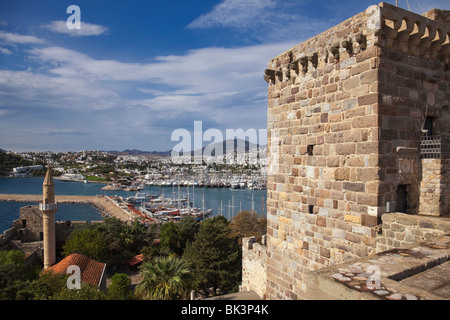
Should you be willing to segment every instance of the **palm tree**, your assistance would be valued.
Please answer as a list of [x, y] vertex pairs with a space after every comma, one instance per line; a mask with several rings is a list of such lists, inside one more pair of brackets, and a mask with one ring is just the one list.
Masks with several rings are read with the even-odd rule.
[[170, 256], [166, 257], [158, 257], [153, 260], [153, 262], [143, 264], [140, 268], [141, 281], [136, 287], [136, 293], [138, 297], [148, 300], [167, 300], [182, 299], [187, 297], [192, 286], [190, 271], [187, 264], [182, 259]]

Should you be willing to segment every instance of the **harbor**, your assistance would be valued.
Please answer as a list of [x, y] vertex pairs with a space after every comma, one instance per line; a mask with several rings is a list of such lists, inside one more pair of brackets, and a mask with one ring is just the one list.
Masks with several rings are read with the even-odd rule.
[[[201, 186], [197, 183], [172, 185], [164, 184], [154, 185], [137, 185], [135, 180], [131, 181], [130, 185], [118, 187], [108, 191], [108, 185], [100, 183], [88, 183], [59, 180], [55, 180], [56, 200], [59, 203], [89, 204], [95, 207], [103, 217], [116, 217], [124, 221], [132, 221], [136, 218], [144, 224], [157, 223], [164, 223], [170, 221], [177, 221], [184, 216], [190, 216], [200, 220], [217, 215], [222, 215], [230, 220], [241, 210], [252, 210], [261, 215], [265, 215], [266, 190], [256, 190], [247, 188], [215, 187]], [[42, 178], [35, 177], [27, 178], [0, 178], [0, 201], [38, 202], [42, 200]]]
[[212, 188], [225, 188], [238, 189], [261, 190], [265, 190], [267, 187], [267, 182], [265, 177], [255, 176], [235, 176], [224, 178], [207, 179], [197, 178], [192, 179], [187, 178], [175, 179], [171, 178], [167, 179], [155, 179], [145, 176], [134, 180], [124, 179], [119, 179], [115, 182], [107, 185], [102, 190], [114, 190], [137, 191], [142, 190], [144, 186], [174, 187], [189, 187]]

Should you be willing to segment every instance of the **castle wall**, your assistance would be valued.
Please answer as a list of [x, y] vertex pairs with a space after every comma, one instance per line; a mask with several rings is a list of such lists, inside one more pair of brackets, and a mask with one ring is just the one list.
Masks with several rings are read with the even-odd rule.
[[[381, 20], [383, 25], [378, 42], [380, 50], [378, 89], [380, 96], [379, 106], [380, 144], [379, 201], [380, 207], [391, 202], [393, 209], [399, 211], [399, 184], [406, 189], [406, 208], [400, 210], [410, 214], [429, 214], [425, 207], [418, 206], [421, 195], [420, 185], [426, 173], [428, 162], [421, 161], [421, 151], [420, 140], [427, 128], [427, 135], [439, 138], [450, 134], [450, 96], [448, 64], [448, 41], [449, 26], [392, 6], [385, 5], [385, 10], [381, 11]], [[438, 216], [449, 212], [440, 210]]]
[[441, 216], [450, 213], [450, 159], [422, 159], [422, 175], [420, 185], [420, 204], [419, 202], [420, 213], [433, 216]]
[[266, 237], [264, 235], [261, 243], [256, 243], [255, 237], [245, 238], [243, 239], [242, 254], [243, 258], [242, 271], [242, 282], [240, 288], [240, 292], [253, 291], [262, 298], [265, 297], [267, 277], [266, 269], [267, 257], [267, 250], [265, 241]]
[[[378, 205], [379, 174], [378, 85], [378, 67], [380, 51], [374, 44], [376, 40], [375, 29], [370, 29], [370, 19], [374, 12], [364, 12], [299, 45], [271, 61], [268, 68], [273, 70], [282, 69], [282, 76], [274, 81], [269, 79], [268, 123], [269, 155], [278, 163], [268, 180], [268, 249], [270, 253], [267, 259], [268, 299], [300, 299], [305, 289], [304, 275], [308, 271], [332, 265], [353, 257], [361, 257], [374, 252], [375, 244], [375, 231], [371, 228], [377, 224], [377, 211], [372, 209]], [[295, 61], [300, 61], [296, 72]]]

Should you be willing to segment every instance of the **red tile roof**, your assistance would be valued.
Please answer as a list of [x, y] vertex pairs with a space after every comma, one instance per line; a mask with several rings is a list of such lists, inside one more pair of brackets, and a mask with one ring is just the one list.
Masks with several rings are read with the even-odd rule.
[[99, 286], [101, 282], [106, 264], [93, 260], [82, 254], [78, 253], [73, 253], [62, 260], [58, 263], [45, 270], [45, 272], [52, 271], [58, 274], [67, 274], [67, 268], [72, 265], [76, 265], [80, 268], [81, 276], [81, 282]]
[[125, 261], [124, 263], [130, 265], [130, 266], [134, 266], [142, 262], [143, 262], [143, 254], [139, 254]]

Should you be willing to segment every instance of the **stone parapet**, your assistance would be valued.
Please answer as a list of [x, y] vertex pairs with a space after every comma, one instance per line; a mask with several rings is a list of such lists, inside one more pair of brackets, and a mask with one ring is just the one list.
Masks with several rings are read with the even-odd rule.
[[382, 234], [377, 237], [377, 252], [387, 251], [392, 249], [405, 247], [417, 242], [425, 241], [433, 237], [448, 234], [450, 234], [450, 217], [436, 217], [420, 215], [410, 215], [402, 213], [386, 213], [381, 216], [382, 222]]
[[[444, 23], [447, 19], [439, 19], [439, 21], [431, 19], [426, 16], [418, 15], [395, 6], [381, 2], [379, 6], [373, 7], [374, 23], [378, 25], [381, 31], [379, 35], [379, 40], [376, 44], [382, 47], [394, 48], [400, 51], [440, 61], [445, 63], [449, 63], [450, 48], [449, 39], [450, 29], [450, 25]], [[434, 17], [446, 17], [443, 15], [432, 14], [427, 16]]]
[[267, 272], [266, 268], [267, 258], [267, 249], [265, 244], [266, 236], [263, 236], [261, 243], [257, 243], [255, 237], [243, 238], [242, 255], [242, 282], [240, 288], [240, 292], [248, 292], [253, 291], [261, 298], [266, 298], [266, 292]]

